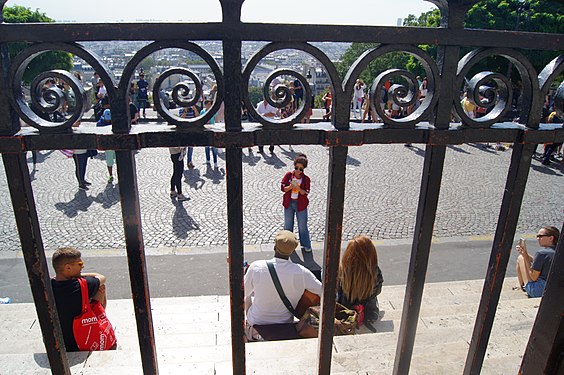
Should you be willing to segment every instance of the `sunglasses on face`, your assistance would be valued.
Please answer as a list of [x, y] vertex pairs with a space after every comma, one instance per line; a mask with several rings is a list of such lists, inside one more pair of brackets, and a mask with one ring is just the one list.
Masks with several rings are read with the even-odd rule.
[[539, 238], [551, 236], [552, 235], [542, 234], [538, 234], [537, 233], [536, 238]]
[[296, 166], [295, 165], [295, 170], [298, 170], [303, 172], [304, 170], [304, 168]]

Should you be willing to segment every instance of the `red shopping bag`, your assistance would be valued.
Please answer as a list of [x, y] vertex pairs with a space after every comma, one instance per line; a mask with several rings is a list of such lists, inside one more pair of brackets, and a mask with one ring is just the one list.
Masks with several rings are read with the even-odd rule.
[[104, 308], [99, 301], [89, 302], [87, 282], [83, 277], [78, 279], [80, 285], [82, 297], [82, 313], [74, 318], [73, 325], [73, 332], [79, 351], [99, 351], [111, 349], [117, 342], [113, 328], [106, 316]]

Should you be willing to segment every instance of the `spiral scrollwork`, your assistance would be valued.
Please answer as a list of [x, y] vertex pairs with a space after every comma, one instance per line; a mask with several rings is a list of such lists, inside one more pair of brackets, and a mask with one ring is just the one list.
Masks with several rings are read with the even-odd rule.
[[[427, 91], [423, 98], [420, 94], [420, 88], [416, 77], [409, 71], [402, 69], [390, 69], [379, 74], [372, 83], [370, 91], [371, 97], [370, 106], [379, 116], [387, 127], [413, 127], [418, 123], [427, 119], [433, 107], [437, 102], [440, 88], [438, 68], [432, 58], [424, 51], [417, 47], [409, 45], [383, 45], [367, 51], [360, 56], [350, 68], [345, 78], [345, 94], [349, 99], [352, 95], [356, 79], [370, 62], [389, 53], [396, 52], [404, 52], [416, 58], [421, 64], [426, 72], [427, 82]], [[385, 86], [387, 81], [394, 81], [386, 92], [393, 103], [400, 108], [410, 108], [408, 115], [397, 119], [387, 114], [381, 105], [386, 91]]]
[[252, 117], [266, 128], [271, 127], [291, 127], [302, 120], [311, 106], [312, 96], [312, 90], [308, 81], [302, 74], [290, 69], [279, 69], [272, 72], [266, 78], [262, 88], [263, 95], [267, 102], [269, 104], [275, 108], [283, 110], [290, 105], [292, 98], [290, 85], [280, 83], [290, 76], [299, 81], [303, 90], [303, 99], [294, 113], [288, 115], [282, 114], [273, 118], [260, 115], [255, 108], [254, 103], [251, 103], [249, 96], [249, 81], [253, 70], [263, 58], [273, 52], [283, 50], [297, 50], [302, 51], [314, 57], [326, 70], [333, 86], [338, 94], [340, 91], [340, 79], [335, 67], [324, 53], [317, 48], [307, 43], [271, 43], [265, 46], [254, 54], [248, 61], [243, 72], [243, 100], [246, 107]]
[[[371, 102], [370, 103], [371, 108], [383, 119], [387, 116], [382, 105], [384, 98], [384, 94], [386, 90], [385, 85], [388, 80], [394, 80], [398, 81], [398, 78], [407, 82], [407, 86], [400, 84], [392, 84], [387, 91], [388, 96], [397, 107], [402, 108], [409, 108], [418, 103], [418, 93], [419, 87], [417, 79], [411, 72], [400, 69], [391, 69], [381, 73], [376, 77], [371, 86], [370, 93]], [[409, 121], [420, 116], [422, 110], [418, 107], [410, 115], [406, 117], [404, 121]]]
[[511, 83], [507, 77], [501, 74], [487, 71], [489, 72], [480, 72], [470, 79], [468, 83], [466, 92], [470, 102], [477, 107], [486, 109], [487, 114], [481, 118], [475, 119], [479, 122], [487, 122], [498, 119], [510, 109], [510, 105], [512, 101], [512, 96]]
[[[41, 73], [34, 78], [30, 85], [30, 99], [26, 98], [22, 89], [23, 75], [31, 61], [38, 56], [49, 51], [65, 51], [81, 58], [93, 67], [100, 75], [107, 88], [110, 98], [115, 97], [113, 80], [106, 67], [97, 56], [76, 43], [46, 43], [44, 44], [35, 44], [25, 49], [16, 56], [12, 62], [10, 73], [11, 98], [14, 107], [23, 121], [43, 132], [52, 133], [68, 132], [74, 124], [78, 122], [90, 107], [87, 93], [81, 82], [72, 74], [64, 70], [52, 70]], [[71, 110], [67, 109], [66, 105], [72, 98], [73, 104]]]
[[459, 61], [455, 87], [466, 87], [467, 99], [478, 108], [483, 108], [487, 111], [483, 117], [475, 118], [465, 112], [459, 99], [454, 101], [454, 108], [464, 125], [479, 128], [486, 128], [501, 120], [505, 113], [511, 109], [512, 95], [512, 87], [510, 79], [504, 75], [489, 71], [477, 73], [466, 82], [466, 77], [471, 68], [484, 59], [494, 56], [502, 56], [514, 65], [519, 73], [522, 82], [521, 107], [519, 121], [523, 124], [531, 124], [530, 117], [538, 103], [540, 90], [538, 81], [535, 77], [535, 69], [525, 56], [516, 51], [503, 48], [479, 48], [467, 54]]
[[164, 49], [175, 48], [183, 49], [196, 54], [206, 62], [211, 69], [217, 86], [217, 90], [213, 98], [213, 103], [209, 111], [202, 115], [191, 118], [184, 118], [170, 110], [159, 98], [163, 83], [170, 77], [174, 75], [186, 76], [193, 82], [195, 89], [191, 88], [188, 80], [180, 81], [173, 86], [171, 94], [172, 99], [177, 106], [184, 108], [190, 107], [199, 102], [203, 95], [203, 83], [196, 73], [186, 68], [176, 67], [168, 69], [158, 76], [153, 86], [153, 98], [155, 107], [160, 116], [165, 119], [168, 123], [176, 125], [178, 129], [188, 130], [201, 128], [219, 111], [223, 98], [224, 87], [223, 82], [223, 76], [218, 64], [211, 55], [198, 45], [190, 42], [170, 40], [151, 43], [138, 51], [125, 68], [119, 87], [119, 95], [125, 97], [138, 65], [147, 57], [153, 53]]

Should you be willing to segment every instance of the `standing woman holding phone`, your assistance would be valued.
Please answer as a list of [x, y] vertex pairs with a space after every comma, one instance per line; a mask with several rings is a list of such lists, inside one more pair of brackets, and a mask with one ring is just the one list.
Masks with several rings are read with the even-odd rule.
[[307, 222], [308, 218], [307, 209], [309, 202], [308, 195], [310, 191], [310, 178], [304, 174], [304, 170], [308, 164], [308, 160], [305, 154], [299, 154], [294, 161], [294, 170], [286, 173], [281, 182], [281, 189], [284, 193], [283, 197], [284, 215], [284, 229], [293, 232], [294, 224], [294, 214], [297, 219], [299, 238], [303, 251], [308, 252], [312, 252], [310, 237]]

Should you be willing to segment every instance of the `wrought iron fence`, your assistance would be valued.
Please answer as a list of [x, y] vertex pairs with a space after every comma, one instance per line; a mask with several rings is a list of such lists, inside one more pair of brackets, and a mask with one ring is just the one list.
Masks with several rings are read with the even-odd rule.
[[[365, 144], [402, 143], [426, 143], [415, 230], [393, 374], [408, 374], [421, 304], [447, 145], [471, 142], [510, 142], [514, 146], [488, 267], [464, 374], [480, 373], [496, 311], [535, 145], [564, 141], [564, 129], [540, 124], [543, 101], [551, 85], [564, 71], [564, 54], [554, 59], [538, 74], [520, 49], [530, 49], [562, 52], [564, 46], [563, 35], [464, 29], [465, 12], [478, 0], [429, 0], [441, 9], [441, 28], [268, 24], [242, 23], [241, 14], [242, 0], [220, 0], [224, 21], [216, 23], [101, 24], [8, 24], [0, 22], [0, 145], [26, 266], [51, 368], [54, 374], [70, 374], [52, 293], [32, 188], [24, 155], [27, 150], [58, 149], [89, 149], [116, 150], [121, 204], [131, 285], [144, 374], [158, 374], [158, 367], [146, 269], [134, 150], [152, 147], [196, 146], [211, 145], [226, 149], [228, 232], [233, 374], [245, 374], [243, 262], [243, 201], [242, 148], [254, 145], [275, 144], [318, 144], [330, 147], [324, 253], [322, 313], [318, 355], [318, 374], [330, 374], [333, 336], [335, 294], [340, 252], [348, 148]], [[192, 119], [181, 118], [155, 99], [156, 110], [169, 125], [153, 125], [151, 129], [131, 129], [127, 90], [141, 61], [154, 52], [171, 48], [185, 49], [199, 56], [212, 70], [218, 89], [210, 112]], [[294, 126], [306, 115], [312, 93], [306, 78], [298, 72], [286, 69], [274, 72], [266, 80], [263, 90], [271, 105], [279, 108], [289, 103], [289, 90], [281, 85], [269, 90], [275, 78], [286, 74], [300, 80], [307, 95], [296, 114], [285, 119], [269, 119], [258, 114], [249, 99], [248, 87], [251, 72], [266, 55], [283, 49], [301, 50], [316, 59], [329, 74], [333, 89], [332, 120], [305, 127]], [[59, 70], [43, 72], [31, 82], [30, 103], [22, 92], [22, 77], [29, 62], [42, 53], [53, 50], [69, 52], [90, 64], [105, 84], [112, 115], [112, 132], [73, 131], [73, 125], [84, 116], [87, 99], [83, 86], [72, 74]], [[350, 105], [355, 80], [371, 61], [394, 51], [410, 54], [424, 67], [428, 81], [427, 93], [417, 108], [402, 118], [393, 118], [380, 107], [386, 81], [392, 78], [405, 83], [393, 85], [387, 91], [396, 107], [412, 109], [421, 94], [415, 77], [403, 67], [382, 72], [371, 85], [371, 105], [383, 122], [376, 126], [361, 126], [350, 121]], [[562, 334], [562, 315], [552, 319], [537, 319], [522, 365], [522, 373], [532, 373], [531, 366], [548, 370], [558, 365], [558, 339]], [[127, 65], [118, 83], [101, 59], [80, 44], [80, 41], [155, 40], [137, 52]], [[517, 70], [522, 86], [518, 122], [499, 123], [510, 108], [512, 89], [509, 77], [486, 70], [470, 76], [473, 67], [493, 56], [505, 57]], [[333, 62], [311, 42], [373, 42], [381, 44], [360, 56], [342, 79]], [[178, 106], [190, 106], [200, 95], [203, 86], [196, 75], [186, 68], [173, 68], [161, 74], [153, 88], [153, 98], [157, 98], [164, 79], [176, 73], [190, 77], [196, 86], [191, 95], [189, 86], [178, 84], [171, 94]], [[66, 82], [76, 97], [76, 110], [58, 123], [44, 115], [58, 109], [62, 95], [58, 88], [41, 88], [46, 79], [54, 77]], [[189, 41], [214, 40], [223, 43], [223, 68], [203, 48]], [[538, 314], [555, 317], [563, 310], [563, 299], [544, 297]], [[459, 98], [464, 89], [475, 106], [488, 109], [486, 116], [476, 119], [464, 112]], [[241, 41], [269, 41], [242, 67]], [[224, 129], [211, 131], [203, 126], [224, 103]], [[562, 267], [548, 282], [546, 295], [562, 296]], [[260, 125], [245, 129], [241, 121], [242, 102]], [[13, 42], [32, 43], [11, 61], [6, 47]], [[562, 82], [555, 93], [555, 109], [563, 110], [564, 86]], [[439, 47], [435, 59], [418, 46], [426, 44]], [[554, 263], [561, 264], [564, 256], [562, 236]], [[36, 130], [20, 128], [20, 118]], [[452, 123], [454, 113], [462, 123]], [[472, 49], [461, 58], [463, 48]], [[555, 335], [538, 335], [551, 330]]]

